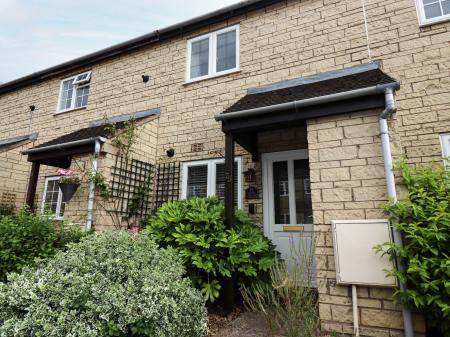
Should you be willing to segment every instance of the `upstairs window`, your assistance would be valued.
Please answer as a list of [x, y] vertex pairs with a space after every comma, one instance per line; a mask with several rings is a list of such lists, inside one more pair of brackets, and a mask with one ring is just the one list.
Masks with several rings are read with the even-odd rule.
[[239, 26], [233, 26], [189, 40], [187, 50], [188, 55], [187, 66], [187, 81], [190, 82], [224, 74], [239, 70]]
[[450, 20], [450, 0], [416, 0], [416, 4], [419, 18], [420, 25], [427, 25], [439, 22], [441, 21]]
[[45, 180], [44, 192], [43, 197], [42, 208], [42, 212], [49, 210], [54, 216], [56, 220], [62, 220], [65, 208], [65, 204], [62, 199], [62, 193], [59, 187], [59, 181], [60, 177], [47, 177]]
[[76, 109], [85, 107], [87, 106], [90, 86], [91, 71], [83, 73], [65, 79], [61, 81], [61, 84], [57, 112], [64, 112]]
[[[206, 160], [183, 163], [182, 198], [197, 197], [217, 196], [220, 200], [224, 201], [225, 197], [225, 165], [223, 159], [214, 159], [210, 160]], [[236, 164], [234, 168], [234, 195], [236, 206], [240, 208], [242, 207], [242, 195], [241, 190], [242, 186], [241, 175], [241, 158], [236, 158]]]

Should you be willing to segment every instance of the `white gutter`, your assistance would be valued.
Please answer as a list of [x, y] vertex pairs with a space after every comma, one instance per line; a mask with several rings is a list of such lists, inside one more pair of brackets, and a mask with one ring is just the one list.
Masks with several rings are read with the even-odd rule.
[[[387, 120], [388, 116], [396, 111], [394, 95], [392, 88], [386, 88], [385, 93], [386, 106], [380, 115], [379, 121], [381, 141], [382, 145], [386, 180], [388, 197], [396, 203], [397, 201], [397, 197], [391, 150], [389, 136], [389, 130]], [[404, 333], [405, 337], [414, 337], [414, 333], [412, 315], [410, 310], [404, 306], [402, 306], [402, 311], [404, 323]], [[393, 227], [392, 230], [394, 244], [403, 248], [403, 242], [401, 233], [399, 232], [397, 228]], [[396, 264], [397, 268], [400, 272], [404, 272], [405, 268], [398, 254], [396, 257]], [[399, 279], [399, 286], [401, 290], [406, 289], [404, 285]]]
[[[93, 180], [94, 179], [91, 179], [89, 189], [88, 201], [87, 212], [87, 219], [86, 223], [85, 228], [86, 231], [90, 231], [92, 229], [93, 217], [94, 198], [95, 190], [95, 184]], [[94, 175], [97, 173], [98, 169], [98, 159], [100, 152], [101, 147], [101, 143], [100, 139], [95, 140], [95, 145], [94, 156], [92, 160], [91, 174]]]
[[391, 88], [396, 91], [400, 86], [399, 82], [394, 82], [392, 83], [380, 85], [333, 94], [306, 99], [273, 105], [250, 109], [227, 113], [220, 113], [215, 115], [216, 121], [220, 121], [237, 118], [253, 116], [268, 113], [286, 110], [294, 110], [297, 112], [300, 108], [343, 100], [378, 94], [384, 93], [387, 88]]

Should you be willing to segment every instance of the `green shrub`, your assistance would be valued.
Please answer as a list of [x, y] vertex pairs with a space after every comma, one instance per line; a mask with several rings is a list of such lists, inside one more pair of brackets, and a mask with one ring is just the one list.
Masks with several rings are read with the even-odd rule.
[[85, 234], [78, 225], [71, 225], [64, 223], [54, 221], [49, 215], [34, 214], [23, 208], [16, 216], [8, 216], [0, 217], [0, 282], [6, 280], [7, 273], [12, 272], [19, 272], [23, 267], [33, 265], [36, 259], [46, 258], [54, 255], [59, 249], [63, 249], [67, 243], [79, 241]]
[[184, 270], [178, 255], [172, 250], [161, 249], [145, 235], [135, 238], [126, 232], [116, 231], [88, 236], [79, 243], [70, 245], [67, 251], [57, 253], [54, 258], [39, 263], [36, 269], [25, 268], [21, 274], [11, 274], [8, 284], [0, 284], [0, 321], [4, 320], [4, 325], [0, 327], [0, 335], [4, 337], [27, 337], [31, 336], [54, 337], [68, 336], [79, 337], [115, 336], [124, 337], [196, 337], [204, 336], [206, 331], [206, 311], [204, 301], [198, 291], [191, 287], [189, 279], [183, 278]]
[[404, 272], [393, 270], [389, 271], [389, 275], [393, 275], [399, 278], [405, 285], [405, 290], [397, 289], [394, 295], [397, 301], [410, 307], [415, 307], [425, 313], [429, 324], [441, 330], [446, 336], [450, 336], [450, 176], [450, 171], [445, 169], [439, 164], [429, 164], [413, 169], [408, 165], [403, 163], [400, 168], [404, 182], [408, 189], [408, 194], [405, 199], [395, 204], [391, 203], [386, 207], [392, 216], [392, 221], [404, 236], [404, 248], [391, 244], [377, 248], [390, 254], [393, 259], [397, 253], [406, 267]]
[[244, 283], [252, 282], [262, 278], [274, 261], [275, 253], [272, 244], [263, 234], [261, 229], [255, 225], [247, 215], [240, 211], [236, 212], [236, 224], [234, 229], [226, 229], [223, 221], [224, 213], [224, 205], [216, 198], [191, 198], [185, 200], [170, 202], [163, 205], [149, 222], [144, 232], [151, 236], [162, 247], [172, 246], [180, 253], [188, 272], [195, 285], [199, 287], [206, 300], [213, 302], [219, 297], [221, 288], [220, 279], [224, 277], [230, 277], [234, 272], [239, 283]]

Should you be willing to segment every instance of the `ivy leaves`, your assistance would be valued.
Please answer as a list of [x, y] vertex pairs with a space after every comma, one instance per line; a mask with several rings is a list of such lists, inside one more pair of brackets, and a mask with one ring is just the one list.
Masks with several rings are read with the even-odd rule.
[[172, 246], [178, 251], [184, 262], [190, 277], [199, 288], [207, 301], [214, 302], [220, 295], [220, 286], [219, 279], [231, 277], [236, 272], [240, 282], [252, 282], [269, 270], [274, 260], [275, 254], [271, 243], [245, 213], [236, 211], [236, 227], [228, 230], [223, 223], [224, 208], [222, 203], [216, 198], [192, 198], [190, 199], [167, 203], [163, 205], [149, 222], [144, 232], [148, 234], [163, 247]]

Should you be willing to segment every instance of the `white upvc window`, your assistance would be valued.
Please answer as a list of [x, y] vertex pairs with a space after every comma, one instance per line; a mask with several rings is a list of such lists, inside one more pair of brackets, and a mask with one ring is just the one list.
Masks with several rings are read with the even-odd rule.
[[41, 210], [43, 214], [46, 211], [50, 211], [54, 216], [55, 220], [62, 220], [63, 218], [65, 207], [65, 202], [63, 202], [61, 189], [59, 187], [59, 183], [60, 177], [59, 176], [55, 177], [48, 177], [45, 179], [45, 183], [42, 203]]
[[[197, 197], [217, 196], [219, 199], [224, 200], [225, 194], [225, 164], [224, 159], [213, 159], [209, 160], [204, 160], [188, 162], [183, 163], [182, 186], [182, 191], [181, 196], [183, 199], [196, 196]], [[242, 208], [242, 162], [240, 157], [235, 159], [235, 200], [238, 208]]]
[[450, 133], [446, 133], [448, 134], [441, 134], [440, 139], [441, 137], [441, 143], [443, 155], [444, 158], [448, 158], [449, 160], [445, 163], [450, 166]]
[[60, 86], [60, 90], [58, 102], [57, 113], [60, 113], [81, 108], [85, 107], [87, 106], [90, 88], [91, 70], [62, 80]]
[[424, 26], [443, 21], [450, 20], [450, 0], [416, 0], [416, 6], [419, 19], [419, 25]]
[[196, 81], [233, 72], [239, 71], [239, 25], [233, 26], [188, 40], [187, 45], [187, 59], [186, 82]]

